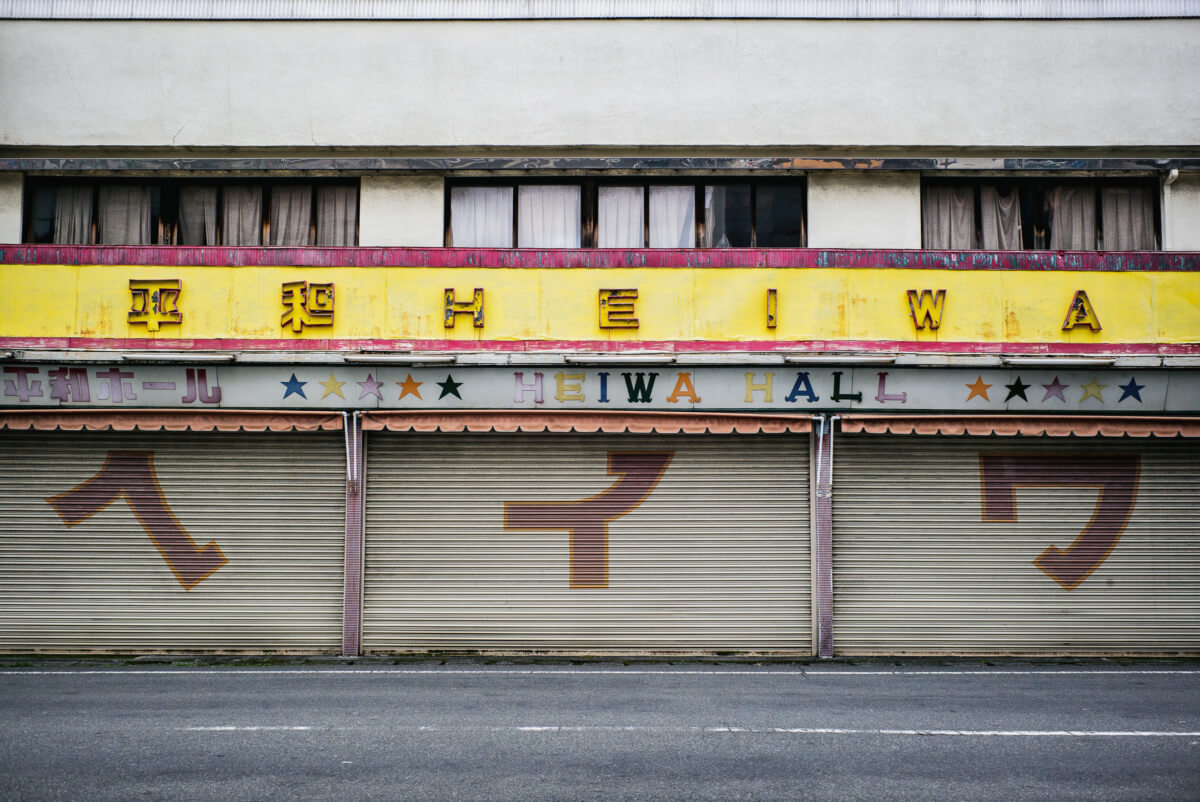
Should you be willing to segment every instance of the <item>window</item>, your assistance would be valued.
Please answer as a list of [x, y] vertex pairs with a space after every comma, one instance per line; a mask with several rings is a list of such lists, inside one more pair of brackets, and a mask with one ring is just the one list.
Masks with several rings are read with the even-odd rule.
[[262, 246], [353, 246], [358, 242], [358, 191], [356, 183], [311, 181], [123, 180], [62, 179], [31, 181], [27, 187], [24, 241], [38, 243], [124, 245]]
[[970, 180], [927, 180], [922, 185], [922, 247], [933, 249], [1027, 250], [1034, 249], [1069, 250], [1154, 250], [1161, 246], [1157, 185], [1153, 180], [1129, 179], [1015, 179], [998, 178]]
[[805, 247], [805, 186], [796, 180], [714, 181], [544, 179], [526, 182], [495, 180], [452, 183], [447, 193], [445, 242], [448, 247], [519, 248], [660, 248]]

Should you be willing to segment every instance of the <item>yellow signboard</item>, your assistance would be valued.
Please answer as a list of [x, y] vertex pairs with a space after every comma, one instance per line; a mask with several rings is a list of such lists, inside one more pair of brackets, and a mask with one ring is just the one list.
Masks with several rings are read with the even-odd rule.
[[0, 265], [0, 344], [73, 338], [73, 345], [116, 340], [269, 341], [271, 348], [311, 340], [397, 340], [498, 343], [519, 341], [645, 343], [696, 342], [1029, 344], [1200, 344], [1200, 276], [1193, 272], [1143, 272], [800, 268], [594, 268], [266, 267], [79, 265]]

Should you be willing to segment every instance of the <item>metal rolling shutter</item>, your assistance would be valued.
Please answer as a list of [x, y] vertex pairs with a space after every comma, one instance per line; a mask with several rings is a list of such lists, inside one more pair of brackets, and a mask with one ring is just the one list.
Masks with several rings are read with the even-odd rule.
[[[680, 650], [811, 651], [808, 441], [807, 435], [746, 435], [370, 434], [367, 447], [366, 566], [363, 642], [365, 651], [448, 649], [557, 650]], [[505, 529], [505, 501], [573, 502], [607, 492], [619, 478], [606, 470], [613, 452], [669, 453], [672, 457], [656, 486], [640, 505], [608, 525], [608, 587], [572, 587], [568, 531]]]
[[[10, 652], [154, 651], [278, 651], [337, 652], [340, 647], [345, 464], [341, 436], [336, 434], [55, 433], [0, 434], [0, 603], [0, 649]], [[138, 495], [146, 485], [142, 457], [111, 457], [112, 452], [150, 452], [162, 499], [199, 550], [214, 541], [227, 561], [205, 578], [199, 576], [219, 561], [210, 554], [203, 566], [192, 568], [151, 495]], [[68, 517], [80, 518], [113, 490], [126, 485], [136, 488], [69, 527], [49, 499], [57, 496]], [[95, 497], [59, 496], [100, 475], [91, 486]], [[180, 556], [175, 574], [163, 554]], [[141, 520], [159, 535], [158, 548]]]
[[[838, 654], [921, 653], [1005, 653], [1171, 652], [1200, 649], [1200, 456], [1195, 441], [1158, 439], [892, 436], [849, 436], [839, 439], [834, 464], [834, 645]], [[1093, 519], [1100, 489], [1077, 484], [1098, 479], [1109, 462], [1137, 471], [1132, 510], [1127, 525], [1106, 559], [1069, 591], [1070, 577], [1055, 578], [1033, 562], [1051, 546], [1067, 551]], [[1015, 484], [1015, 520], [992, 509], [985, 521], [983, 493], [1008, 493], [1008, 483], [994, 469], [1006, 464], [1035, 484]], [[990, 466], [988, 488], [981, 479], [986, 465]], [[1045, 481], [1062, 481], [1064, 486], [1041, 486]]]

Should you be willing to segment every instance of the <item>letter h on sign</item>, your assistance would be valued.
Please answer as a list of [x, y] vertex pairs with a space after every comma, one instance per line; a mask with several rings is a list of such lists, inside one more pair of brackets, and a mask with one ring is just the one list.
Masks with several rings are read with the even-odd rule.
[[454, 328], [457, 314], [471, 314], [474, 328], [484, 328], [484, 290], [476, 287], [473, 292], [473, 300], [469, 302], [457, 302], [454, 288], [445, 288], [444, 293], [444, 328]]

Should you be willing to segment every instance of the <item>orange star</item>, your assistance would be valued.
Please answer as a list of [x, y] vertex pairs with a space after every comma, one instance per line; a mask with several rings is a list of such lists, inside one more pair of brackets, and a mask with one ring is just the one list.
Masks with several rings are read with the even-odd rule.
[[966, 400], [969, 401], [976, 396], [981, 397], [986, 401], [990, 401], [987, 391], [992, 385], [983, 383], [980, 375], [975, 383], [964, 385], [971, 390]]
[[399, 397], [401, 399], [408, 395], [415, 395], [418, 399], [422, 399], [418, 388], [423, 382], [415, 381], [410, 372], [405, 381], [395, 383], [401, 387], [401, 393]]

